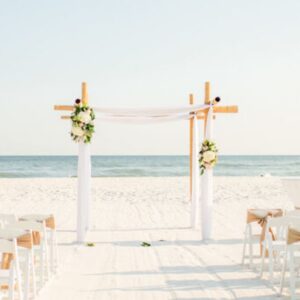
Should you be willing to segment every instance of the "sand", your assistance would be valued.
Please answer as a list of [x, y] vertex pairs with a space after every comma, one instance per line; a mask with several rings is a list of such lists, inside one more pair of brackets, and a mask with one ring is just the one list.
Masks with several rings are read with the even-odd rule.
[[[188, 178], [93, 178], [93, 229], [88, 235], [88, 240], [94, 243], [96, 247], [88, 247], [76, 244], [75, 240], [76, 200], [76, 179], [0, 179], [0, 204], [2, 213], [54, 213], [57, 218], [60, 261], [60, 268], [58, 273], [43, 289], [39, 295], [38, 300], [77, 300], [92, 299], [111, 300], [115, 299], [142, 300], [152, 299], [165, 300], [227, 299], [279, 299], [276, 295], [276, 291], [269, 283], [266, 276], [262, 279], [258, 277], [258, 272], [241, 265], [242, 240], [245, 223], [246, 209], [250, 207], [264, 208], [269, 207], [291, 209], [292, 205], [283, 191], [279, 178], [239, 177], [215, 177], [215, 197], [213, 239], [206, 242], [201, 241], [201, 231], [189, 229], [189, 219], [190, 203], [188, 199]], [[140, 245], [143, 241], [151, 243], [151, 247], [144, 247]]]

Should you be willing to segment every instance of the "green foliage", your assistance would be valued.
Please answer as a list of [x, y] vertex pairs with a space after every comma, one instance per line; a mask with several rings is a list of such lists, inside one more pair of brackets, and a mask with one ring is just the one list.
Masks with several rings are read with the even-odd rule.
[[146, 242], [142, 242], [141, 245], [143, 247], [150, 247], [151, 245], [151, 244]]
[[84, 105], [83, 106], [81, 102], [80, 103], [75, 105], [73, 113], [71, 115], [72, 127], [71, 136], [74, 141], [77, 142], [83, 141], [85, 143], [90, 143], [94, 132], [95, 132], [94, 127], [95, 114], [92, 108], [88, 107], [89, 106]]
[[218, 160], [218, 155], [217, 157], [218, 150], [215, 143], [213, 141], [206, 139], [202, 144], [202, 145], [201, 149], [199, 153], [200, 157], [199, 159], [200, 169], [200, 174], [203, 175], [206, 169], [208, 169], [212, 168], [216, 165]]

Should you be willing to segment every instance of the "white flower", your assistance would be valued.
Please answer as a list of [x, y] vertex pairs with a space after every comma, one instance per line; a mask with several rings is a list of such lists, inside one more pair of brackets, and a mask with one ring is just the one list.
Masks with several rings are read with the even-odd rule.
[[216, 157], [216, 156], [215, 152], [211, 151], [207, 151], [203, 153], [203, 158], [204, 162], [209, 163], [215, 159]]
[[78, 116], [79, 120], [84, 123], [87, 124], [91, 121], [91, 117], [89, 112], [87, 111], [83, 112], [83, 111], [79, 113]]
[[77, 126], [73, 126], [72, 129], [72, 134], [76, 136], [82, 137], [84, 135], [84, 131], [79, 127]]

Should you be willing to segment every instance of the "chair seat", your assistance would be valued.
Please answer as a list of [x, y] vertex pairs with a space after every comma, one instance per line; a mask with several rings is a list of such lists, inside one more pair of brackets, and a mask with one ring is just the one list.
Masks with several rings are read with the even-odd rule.
[[261, 234], [252, 234], [251, 237], [252, 240], [256, 242], [260, 242], [261, 238]]
[[256, 216], [260, 218], [263, 218], [267, 216], [268, 214], [268, 210], [264, 209], [253, 209], [251, 212]]
[[20, 216], [20, 219], [23, 219], [31, 221], [45, 221], [51, 217], [53, 216], [50, 214], [26, 214], [28, 215], [24, 215]]

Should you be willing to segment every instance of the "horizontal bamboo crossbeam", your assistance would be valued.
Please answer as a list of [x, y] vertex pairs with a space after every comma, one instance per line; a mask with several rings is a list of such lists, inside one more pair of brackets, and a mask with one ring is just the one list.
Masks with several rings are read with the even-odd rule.
[[[205, 119], [205, 115], [201, 115], [199, 117], [197, 114], [197, 119], [200, 120], [204, 120]], [[213, 117], [214, 121], [216, 118], [216, 117], [214, 114]]]
[[238, 111], [238, 106], [218, 106], [218, 105], [213, 107], [213, 112], [216, 113], [237, 113]]
[[54, 110], [63, 111], [72, 111], [74, 110], [74, 106], [68, 105], [55, 105], [54, 108]]
[[[205, 119], [205, 115], [197, 115], [197, 119], [200, 120], [204, 120]], [[65, 116], [61, 116], [61, 119], [65, 120], [69, 120], [70, 118], [70, 116], [64, 115]], [[216, 117], [214, 114], [213, 119], [216, 119]]]
[[[238, 111], [238, 106], [214, 106], [213, 108], [213, 112], [216, 113], [237, 113]], [[55, 105], [54, 108], [54, 110], [63, 111], [72, 111], [74, 110], [74, 106], [68, 105]], [[200, 113], [202, 112], [200, 111], [199, 111]]]

